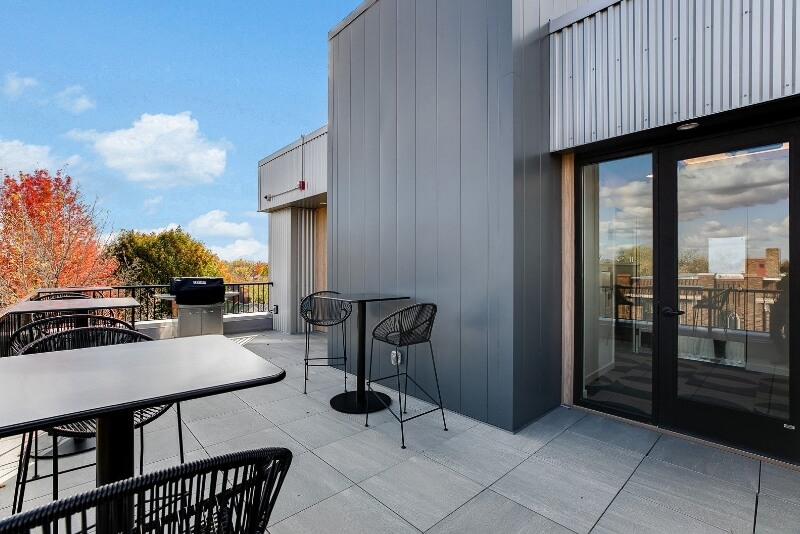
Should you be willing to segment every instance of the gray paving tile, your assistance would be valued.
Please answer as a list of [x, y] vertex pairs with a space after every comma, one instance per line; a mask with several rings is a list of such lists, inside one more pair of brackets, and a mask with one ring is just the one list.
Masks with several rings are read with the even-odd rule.
[[300, 394], [297, 390], [281, 382], [278, 383], [242, 390], [235, 392], [236, 396], [249, 405], [254, 407], [260, 405], [279, 400], [296, 396]]
[[[464, 417], [453, 414], [448, 418], [447, 432], [444, 429], [440, 413], [434, 412], [404, 423], [405, 445], [409, 448], [421, 452], [438, 446], [475, 425], [475, 422]], [[370, 424], [370, 428], [382, 433], [396, 442], [399, 448], [401, 444], [401, 430], [400, 423], [393, 419], [376, 427]]]
[[[144, 469], [145, 474], [180, 465], [180, 459], [179, 454], [153, 463], [145, 464]], [[194, 461], [208, 458], [209, 454], [203, 449], [198, 449], [185, 453], [185, 463], [189, 463]], [[138, 464], [137, 462], [135, 474], [138, 475]]]
[[314, 453], [354, 482], [358, 483], [410, 458], [416, 453], [410, 449], [401, 449], [395, 441], [391, 440], [379, 432], [364, 429], [364, 431], [315, 449]]
[[279, 428], [273, 426], [268, 428], [249, 434], [225, 441], [206, 448], [206, 451], [212, 456], [253, 449], [268, 447], [282, 447], [290, 449], [295, 456], [307, 452], [307, 449]]
[[726, 531], [702, 522], [650, 501], [622, 491], [614, 500], [591, 533], [604, 534], [634, 533], [641, 534], [720, 534]]
[[433, 534], [489, 533], [542, 534], [569, 534], [571, 531], [528, 509], [492, 491], [487, 489], [448, 516], [427, 532]]
[[362, 432], [366, 429], [350, 421], [341, 421], [328, 417], [323, 413], [295, 420], [280, 426], [281, 429], [308, 449], [314, 449], [357, 433]]
[[182, 420], [186, 423], [205, 418], [211, 417], [244, 409], [249, 406], [233, 393], [225, 393], [227, 394], [209, 396], [181, 403], [181, 412]]
[[589, 477], [599, 477], [621, 488], [642, 460], [642, 455], [578, 434], [566, 431], [542, 448], [535, 454], [536, 458], [553, 463], [561, 467], [578, 471]]
[[259, 430], [273, 426], [273, 424], [253, 409], [249, 408], [235, 412], [223, 414], [190, 422], [187, 426], [204, 447], [210, 446], [237, 437], [249, 434]]
[[331, 408], [305, 395], [275, 401], [254, 407], [257, 411], [277, 426], [302, 418], [329, 410]]
[[270, 527], [270, 534], [292, 533], [297, 534], [316, 534], [322, 531], [334, 533], [368, 533], [372, 532], [397, 533], [417, 533], [417, 530], [359, 487], [353, 486], [313, 506]]
[[173, 428], [177, 428], [177, 413], [175, 409], [175, 405], [173, 405], [167, 412], [144, 426], [144, 430], [145, 434], [158, 430], [160, 430], [171, 427]]
[[[318, 372], [317, 374], [311, 375], [306, 383], [306, 391], [317, 391], [330, 388], [339, 384], [343, 392], [344, 382], [342, 375], [335, 377], [327, 373], [323, 374]], [[304, 376], [298, 376], [284, 379], [283, 383], [293, 388], [302, 393], [304, 385]]]
[[649, 457], [676, 465], [757, 491], [759, 475], [759, 461], [704, 445], [671, 436], [663, 435], [649, 453]]
[[463, 432], [437, 446], [424, 452], [425, 456], [485, 486], [489, 486], [522, 462], [528, 458], [528, 454], [503, 444], [491, 441], [474, 434]]
[[628, 424], [605, 417], [589, 414], [571, 427], [570, 431], [579, 434], [620, 447], [625, 448], [644, 456], [652, 447], [661, 435], [660, 433], [647, 429]]
[[360, 483], [361, 487], [404, 519], [420, 530], [425, 531], [468, 501], [482, 490], [482, 486], [425, 457], [416, 456]]
[[762, 495], [759, 497], [758, 510], [755, 528], [755, 533], [760, 534], [782, 534], [800, 531], [800, 506], [788, 502], [774, 497], [770, 495]]
[[500, 442], [528, 453], [532, 454], [567, 429], [585, 417], [585, 412], [562, 407], [558, 407], [531, 424], [516, 433], [511, 433], [486, 424], [479, 424], [469, 430], [488, 439]]
[[[176, 425], [153, 432], [144, 434], [144, 463], [145, 465], [159, 461], [169, 457], [178, 456], [180, 451], [178, 430]], [[187, 453], [201, 448], [201, 444], [189, 430], [188, 425], [184, 424], [183, 429], [183, 434], [184, 452]], [[135, 432], [134, 449], [136, 462], [138, 463], [140, 443], [138, 432]]]
[[583, 533], [588, 532], [617, 494], [618, 486], [598, 477], [587, 477], [582, 473], [539, 459], [533, 456], [499, 480], [490, 488], [498, 493], [576, 532]]
[[760, 490], [761, 494], [768, 494], [793, 503], [800, 506], [800, 471], [796, 471], [762, 462], [761, 467]]
[[628, 492], [704, 522], [732, 532], [752, 532], [756, 501], [756, 493], [742, 486], [734, 484], [678, 466], [652, 459], [648, 457], [641, 464], [624, 488]]
[[352, 482], [314, 455], [309, 452], [294, 457], [286, 478], [277, 499], [275, 507], [269, 521], [271, 525], [279, 522], [299, 512], [352, 486]]

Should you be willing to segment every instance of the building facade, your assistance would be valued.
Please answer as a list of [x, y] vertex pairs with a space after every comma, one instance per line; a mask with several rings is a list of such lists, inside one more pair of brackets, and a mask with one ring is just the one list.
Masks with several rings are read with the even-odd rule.
[[[788, 272], [800, 252], [796, 228], [800, 163], [800, 5], [794, 0], [367, 0], [329, 33], [329, 121], [327, 139], [327, 286], [342, 292], [377, 292], [410, 295], [415, 302], [436, 302], [439, 310], [433, 335], [445, 407], [513, 432], [560, 403], [574, 404], [780, 458], [799, 461], [800, 361], [790, 338], [790, 317], [800, 316]], [[408, 355], [411, 374], [429, 391], [434, 379], [429, 357], [412, 349]], [[385, 303], [368, 308], [367, 324], [373, 324], [398, 306]], [[387, 350], [382, 350], [375, 363], [383, 374], [392, 372]], [[329, 351], [340, 350], [336, 332], [330, 333]], [[271, 261], [277, 261], [271, 223]]]

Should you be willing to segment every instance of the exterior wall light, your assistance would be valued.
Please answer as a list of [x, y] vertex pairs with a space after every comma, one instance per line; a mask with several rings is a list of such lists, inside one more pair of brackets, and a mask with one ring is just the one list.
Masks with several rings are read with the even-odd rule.
[[677, 130], [681, 131], [685, 131], [694, 129], [698, 127], [700, 123], [694, 122], [687, 122], [689, 123], [685, 123], [678, 125]]

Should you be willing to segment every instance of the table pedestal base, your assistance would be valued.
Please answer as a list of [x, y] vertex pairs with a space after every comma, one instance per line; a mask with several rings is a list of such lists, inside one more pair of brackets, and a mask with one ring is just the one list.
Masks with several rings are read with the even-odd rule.
[[[387, 406], [391, 404], [391, 400], [389, 396], [383, 393], [377, 392], [365, 392], [370, 396], [369, 403], [365, 402], [362, 403], [358, 402], [358, 393], [354, 391], [339, 394], [335, 396], [330, 400], [330, 404], [333, 409], [343, 413], [358, 414], [363, 414], [375, 412], [382, 410]], [[367, 405], [370, 407], [367, 411]], [[381, 399], [384, 401], [382, 404]]]
[[[69, 456], [93, 450], [96, 446], [96, 442], [95, 438], [87, 438], [83, 439], [71, 438], [67, 438], [59, 443], [57, 448], [59, 457]], [[52, 459], [53, 453], [52, 449], [38, 454], [34, 457], [41, 459]], [[50, 440], [53, 438], [45, 438]]]

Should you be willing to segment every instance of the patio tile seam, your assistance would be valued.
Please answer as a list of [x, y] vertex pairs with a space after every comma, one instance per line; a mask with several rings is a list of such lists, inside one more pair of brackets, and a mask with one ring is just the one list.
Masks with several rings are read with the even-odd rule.
[[639, 453], [630, 449], [601, 440], [585, 434], [581, 434], [567, 429], [564, 433], [568, 433], [577, 437], [589, 439], [598, 444], [599, 446], [613, 448], [612, 450], [616, 450], [633, 457], [632, 456], [646, 458], [658, 440], [656, 440], [644, 454]]
[[[751, 520], [751, 528], [754, 524], [757, 510], [758, 494], [755, 490], [727, 481], [681, 466], [680, 466], [654, 458], [646, 456], [645, 459], [649, 458], [652, 462], [658, 462], [678, 469], [683, 471], [687, 471], [701, 478], [710, 478], [719, 483], [739, 489], [753, 495], [755, 499], [755, 503]], [[708, 522], [689, 514], [679, 511], [647, 498], [637, 493], [626, 490], [628, 492], [639, 498], [650, 501], [687, 516], [707, 524]], [[725, 529], [725, 527], [713, 525], [717, 528]], [[730, 512], [728, 516], [734, 516]], [[628, 485], [628, 481], [623, 488]]]
[[[252, 407], [246, 406], [241, 408], [225, 411], [223, 411], [194, 419], [188, 420], [184, 417], [182, 417], [182, 422], [184, 426], [197, 422], [203, 421], [207, 419], [224, 415], [228, 415], [247, 410]], [[164, 429], [155, 429], [151, 431], [153, 432]], [[149, 432], [145, 431], [145, 435]]]
[[352, 483], [351, 485], [319, 501], [309, 505], [288, 516], [285, 517], [279, 521], [271, 524], [268, 526], [267, 530], [272, 527], [276, 526], [282, 522], [303, 512], [331, 498], [336, 496], [350, 488], [354, 486]]
[[[457, 435], [452, 438], [449, 438], [435, 447], [421, 452], [416, 456], [422, 456], [454, 472], [459, 475], [472, 481], [484, 487], [484, 489], [488, 489], [497, 482], [530, 458], [534, 454], [525, 453], [522, 451], [527, 456], [502, 474], [493, 482], [491, 484], [487, 485], [480, 481], [476, 480], [468, 475], [457, 471], [439, 461], [435, 458], [430, 457], [425, 453], [440, 446], [457, 437]], [[490, 441], [489, 439], [484, 441]]]
[[624, 489], [638, 469], [640, 468], [645, 459], [658, 441], [657, 438], [648, 450], [646, 454], [641, 457], [636, 467], [631, 472], [627, 478], [602, 512], [595, 521], [590, 530], [590, 532], [594, 529], [620, 494], [624, 491]]
[[[711, 527], [715, 529], [730, 532], [728, 528], [720, 525], [716, 525], [694, 515], [688, 514], [675, 508], [653, 500], [641, 495], [630, 492], [623, 487], [619, 493], [626, 493], [634, 497], [648, 502], [654, 505], [674, 512], [680, 515], [687, 517]], [[751, 531], [755, 525], [755, 513], [752, 520]], [[605, 510], [603, 514], [605, 516]]]
[[523, 507], [529, 511], [546, 519], [554, 523], [571, 532], [576, 532], [557, 520], [540, 513], [521, 502], [520, 502], [512, 497], [498, 492], [491, 488], [500, 480], [485, 489], [490, 490], [507, 499]]
[[503, 498], [520, 505], [537, 516], [544, 518], [545, 520], [550, 521], [564, 528], [570, 532], [574, 533], [576, 532], [533, 510], [507, 497], [496, 492], [489, 487], [484, 487], [484, 489], [437, 522], [424, 532], [430, 532], [449, 518], [455, 514], [461, 509], [486, 492], [491, 492]]
[[[667, 460], [651, 456], [649, 451], [645, 458], [664, 464], [694, 473], [701, 476], [710, 478], [722, 483], [746, 490], [753, 493], [758, 494], [758, 490], [753, 488], [733, 481], [720, 478], [711, 474], [702, 472], [695, 469], [667, 461]], [[760, 468], [759, 470], [759, 487], [760, 485]]]

